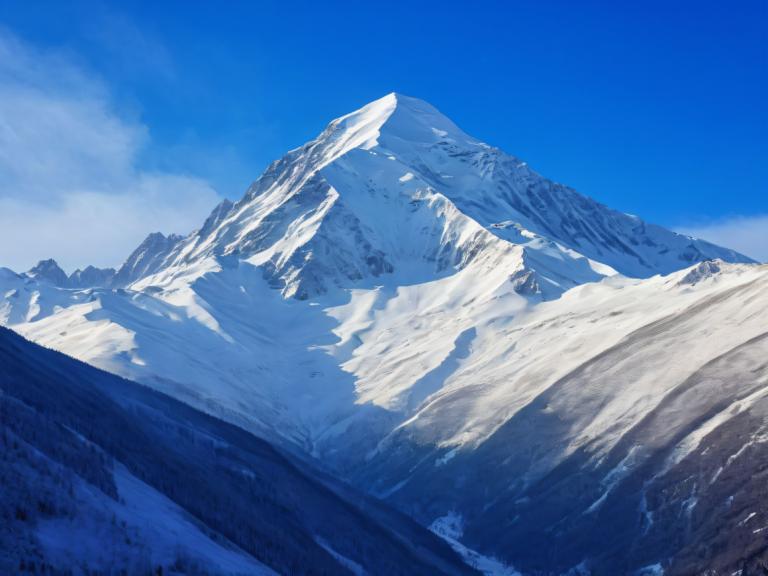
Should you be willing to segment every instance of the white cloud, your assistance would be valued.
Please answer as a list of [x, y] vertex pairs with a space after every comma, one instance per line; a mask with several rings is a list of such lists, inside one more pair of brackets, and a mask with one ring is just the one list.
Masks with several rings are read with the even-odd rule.
[[700, 225], [680, 227], [677, 231], [734, 249], [760, 262], [768, 262], [768, 214], [763, 215], [737, 216]]
[[58, 54], [39, 51], [0, 30], [0, 265], [19, 270], [27, 269], [39, 259], [53, 257], [67, 270], [91, 264], [117, 266], [150, 231], [186, 233], [200, 224], [220, 198], [206, 181], [189, 175], [145, 171], [137, 166], [138, 153], [150, 143], [147, 126], [116, 113], [105, 87], [71, 60]]

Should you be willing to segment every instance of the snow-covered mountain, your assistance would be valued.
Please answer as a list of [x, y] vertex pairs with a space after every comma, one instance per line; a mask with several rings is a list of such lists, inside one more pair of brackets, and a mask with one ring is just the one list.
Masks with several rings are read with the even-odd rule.
[[[335, 121], [317, 138], [272, 164], [235, 205], [226, 202], [217, 207], [201, 229], [166, 251], [177, 238], [149, 251], [164, 265], [142, 269], [133, 276], [147, 276], [163, 268], [168, 275], [211, 257], [231, 257], [263, 268], [267, 280], [286, 295], [307, 298], [338, 287], [430, 280], [460, 270], [476, 260], [507, 263], [525, 290], [555, 293], [614, 271], [637, 278], [670, 272], [705, 259], [720, 258], [729, 261], [750, 261], [735, 252], [665, 230], [613, 210], [536, 174], [523, 162], [469, 136], [426, 102], [396, 94], [391, 94]], [[145, 241], [155, 246], [162, 236]]]
[[51, 284], [60, 288], [67, 288], [78, 289], [96, 287], [107, 287], [112, 285], [116, 271], [111, 268], [97, 268], [93, 266], [87, 266], [84, 270], [76, 269], [69, 277], [53, 258], [41, 261], [24, 274], [38, 282]]
[[[684, 498], [662, 498], [656, 490], [691, 461], [710, 432], [735, 423], [757, 443], [763, 429], [757, 416], [766, 384], [763, 335], [768, 324], [768, 270], [733, 251], [663, 229], [611, 209], [533, 172], [525, 163], [471, 137], [425, 102], [393, 93], [331, 123], [321, 135], [272, 164], [237, 203], [222, 202], [199, 229], [186, 237], [151, 235], [116, 274], [113, 289], [62, 290], [54, 285], [0, 270], [0, 321], [35, 341], [149, 385], [302, 453], [317, 457], [327, 467], [390, 500], [427, 525], [436, 526], [522, 568], [555, 574], [582, 564], [597, 574], [614, 574], [668, 560], [691, 542], [665, 539], [674, 505], [687, 506], [728, 476], [694, 484]], [[576, 532], [593, 535], [627, 482], [640, 485], [626, 502], [646, 510], [653, 525], [639, 524], [608, 543], [573, 539]], [[656, 543], [620, 565], [612, 553], [644, 538]], [[501, 524], [519, 539], [491, 534]], [[528, 545], [546, 533], [548, 546]], [[694, 513], [684, 533], [696, 533]]]
[[56, 261], [52, 259], [40, 260], [36, 265], [27, 272], [28, 276], [40, 282], [44, 282], [52, 284], [59, 287], [65, 287], [68, 282], [68, 277], [65, 272], [61, 269]]

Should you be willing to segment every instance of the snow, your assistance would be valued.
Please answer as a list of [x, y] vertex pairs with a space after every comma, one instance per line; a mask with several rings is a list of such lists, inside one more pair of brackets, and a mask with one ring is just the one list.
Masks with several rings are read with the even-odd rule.
[[738, 525], [741, 526], [745, 524], [750, 520], [756, 516], [758, 514], [755, 512], [751, 512], [741, 521], [740, 521]]
[[454, 512], [449, 513], [434, 520], [429, 529], [450, 544], [453, 549], [461, 556], [468, 565], [476, 569], [485, 576], [522, 576], [519, 572], [495, 558], [482, 555], [459, 542], [463, 532], [463, 518]]
[[343, 566], [348, 569], [353, 576], [365, 576], [366, 572], [362, 566], [356, 562], [342, 555], [333, 549], [327, 542], [320, 538], [316, 538], [316, 542], [328, 552]]
[[[207, 265], [169, 282], [161, 291], [62, 291], [50, 286], [28, 285], [17, 279], [4, 280], [0, 293], [19, 292], [0, 303], [0, 318], [26, 336], [111, 371], [146, 383], [265, 435], [276, 435], [321, 454], [336, 448], [349, 424], [375, 416], [360, 409], [369, 404], [397, 417], [391, 429], [409, 428], [443, 447], [475, 446], [560, 378], [641, 329], [680, 311], [744, 286], [744, 296], [714, 302], [705, 324], [682, 325], [672, 341], [664, 339], [638, 357], [630, 372], [625, 365], [604, 377], [612, 382], [612, 389], [589, 385], [562, 395], [549, 409], [580, 415], [572, 445], [561, 446], [560, 459], [591, 438], [600, 438], [595, 446], [607, 451], [621, 434], [655, 406], [660, 398], [700, 366], [721, 353], [723, 342], [738, 344], [762, 332], [764, 324], [761, 288], [765, 294], [766, 270], [758, 267], [735, 268], [716, 281], [680, 286], [676, 277], [635, 280], [615, 276], [576, 287], [554, 300], [534, 302], [514, 291], [506, 268], [476, 262], [462, 270], [427, 282], [360, 288], [307, 301], [284, 298], [265, 281], [258, 267], [242, 262], [236, 269]], [[665, 360], [678, 357], [677, 350], [686, 350], [687, 363]], [[451, 412], [442, 418], [442, 407], [450, 402]], [[596, 413], [590, 406], [594, 398], [602, 407]], [[514, 267], [515, 252], [505, 256]], [[542, 470], [556, 462], [542, 462]]]
[[458, 448], [454, 448], [445, 453], [444, 455], [437, 459], [436, 458], [435, 465], [438, 466], [442, 466], [446, 464], [452, 460], [458, 452]]
[[768, 442], [768, 434], [763, 433], [759, 433], [752, 436], [749, 441], [745, 442], [736, 452], [728, 457], [724, 466], [726, 468], [729, 466], [747, 450], [751, 446], [757, 443], [763, 443]]
[[[697, 370], [724, 352], [764, 333], [768, 269], [748, 263], [737, 253], [679, 235], [607, 208], [535, 173], [523, 162], [473, 138], [424, 101], [393, 93], [331, 123], [319, 137], [273, 163], [238, 202], [219, 205], [200, 229], [185, 238], [151, 235], [116, 274], [125, 280], [125, 289], [67, 290], [0, 270], [0, 321], [37, 342], [158, 389], [255, 432], [322, 457], [348, 456], [362, 463], [375, 445], [386, 453], [388, 439], [403, 431], [446, 452], [434, 465], [454, 466], [455, 449], [472, 450], [513, 416], [606, 353], [627, 350], [622, 361], [563, 387], [543, 410], [568, 419], [571, 432], [566, 441], [550, 447], [529, 471], [529, 479], [545, 473], [580, 447], [589, 445], [597, 460]], [[726, 410], [685, 439], [673, 456], [680, 459], [696, 447], [707, 431], [733, 414]], [[728, 392], [714, 388], [699, 406], [704, 411]], [[348, 443], [345, 434], [352, 429], [360, 442]], [[698, 265], [704, 258], [722, 258], [716, 263]], [[650, 335], [638, 349], [637, 334]]]
[[462, 516], [454, 511], [449, 512], [449, 513], [434, 520], [430, 526], [430, 530], [441, 537], [447, 539], [459, 540], [463, 535], [463, 520]]

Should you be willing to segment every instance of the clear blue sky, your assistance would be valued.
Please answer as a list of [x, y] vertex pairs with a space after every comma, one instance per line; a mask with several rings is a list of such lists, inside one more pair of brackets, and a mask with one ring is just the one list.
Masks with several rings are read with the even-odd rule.
[[430, 101], [469, 133], [528, 161], [535, 169], [613, 207], [670, 226], [714, 224], [733, 217], [753, 218], [768, 215], [768, 1], [664, 1], [632, 2], [488, 2], [122, 2], [118, 3], [14, 1], [0, 3], [0, 25], [31, 46], [62, 52], [106, 85], [118, 114], [142, 122], [151, 135], [138, 160], [143, 168], [188, 173], [206, 179], [219, 193], [236, 199], [269, 162], [316, 135], [329, 120], [394, 90]]

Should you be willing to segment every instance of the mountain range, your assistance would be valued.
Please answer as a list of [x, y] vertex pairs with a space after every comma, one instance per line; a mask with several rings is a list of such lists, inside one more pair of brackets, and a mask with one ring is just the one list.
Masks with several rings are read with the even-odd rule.
[[768, 403], [768, 268], [731, 250], [682, 235], [612, 209], [536, 173], [526, 163], [472, 137], [426, 102], [392, 93], [330, 123], [317, 138], [272, 163], [237, 202], [222, 201], [199, 229], [186, 236], [151, 234], [117, 271], [88, 268], [69, 277], [50, 259], [21, 274], [0, 268], [0, 321], [28, 339], [144, 385], [268, 441], [306, 465], [343, 480], [393, 506], [441, 536], [466, 557], [479, 553], [487, 573], [566, 574], [757, 574], [768, 560], [768, 511], [759, 478], [765, 473]]

